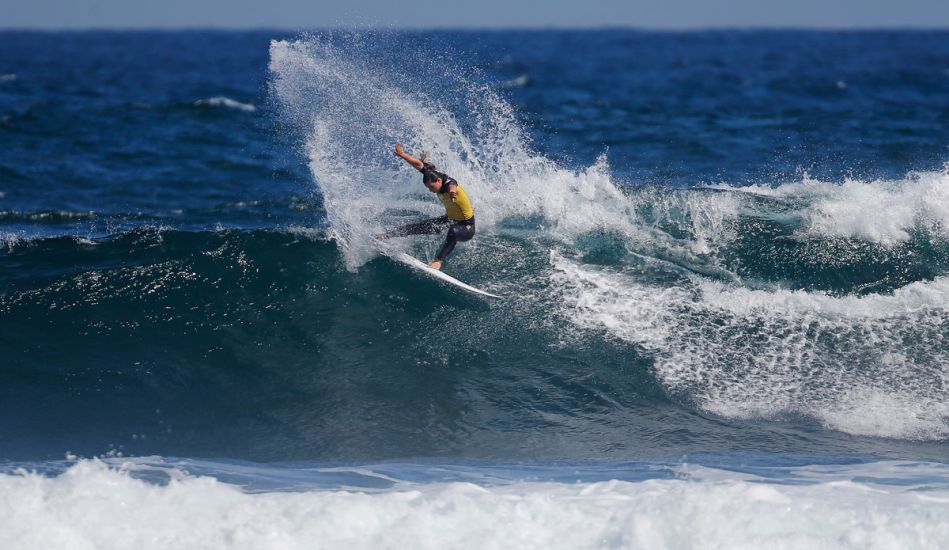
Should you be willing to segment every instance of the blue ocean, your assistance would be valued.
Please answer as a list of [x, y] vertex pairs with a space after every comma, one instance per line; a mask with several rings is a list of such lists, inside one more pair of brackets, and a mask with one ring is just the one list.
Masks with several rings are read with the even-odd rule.
[[[949, 542], [949, 31], [657, 31], [597, 30], [387, 32], [173, 31], [0, 32], [0, 547], [8, 549], [593, 548], [940, 548]], [[397, 140], [460, 182], [474, 205], [478, 234], [447, 258], [444, 272], [502, 298], [475, 297], [380, 254], [368, 235], [444, 213], [415, 170], [392, 154]], [[396, 249], [430, 262], [443, 237], [426, 235], [391, 239]]]

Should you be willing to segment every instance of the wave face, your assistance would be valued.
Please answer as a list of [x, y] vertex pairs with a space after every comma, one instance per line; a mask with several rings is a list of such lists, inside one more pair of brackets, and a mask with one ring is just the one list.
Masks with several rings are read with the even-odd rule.
[[[110, 84], [136, 64], [121, 55], [98, 76], [94, 43], [77, 91], [59, 71], [43, 76], [11, 63], [17, 77], [0, 89], [0, 135], [16, 137], [0, 162], [0, 459], [60, 459], [64, 453], [225, 457], [261, 461], [326, 460], [361, 462], [417, 456], [465, 459], [636, 459], [704, 451], [871, 455], [913, 460], [944, 460], [949, 428], [949, 182], [943, 151], [916, 143], [933, 130], [922, 108], [947, 102], [949, 90], [909, 53], [949, 51], [943, 34], [886, 35], [561, 33], [510, 36], [491, 33], [448, 39], [445, 34], [334, 34], [270, 40], [266, 35], [116, 35], [126, 45], [151, 40], [181, 65], [148, 86], [123, 91]], [[505, 298], [489, 303], [438, 285], [379, 255], [367, 241], [369, 232], [439, 212], [412, 170], [390, 155], [398, 139], [462, 182], [475, 204], [479, 235], [451, 256], [446, 271]], [[221, 68], [197, 83], [180, 45], [194, 38], [208, 67], [245, 66], [239, 79]], [[392, 241], [421, 259], [432, 256], [440, 239], [419, 237]], [[775, 153], [783, 130], [819, 150]], [[816, 69], [807, 60], [829, 46], [847, 61]], [[35, 46], [43, 37], [0, 34], [9, 43]], [[119, 475], [82, 465], [90, 480]], [[691, 489], [666, 487], [661, 494], [688, 497]], [[21, 160], [42, 153], [53, 165]], [[853, 110], [884, 114], [862, 120]], [[97, 42], [93, 33], [68, 39]], [[862, 131], [847, 134], [847, 119]]]
[[[811, 418], [830, 428], [854, 434], [911, 439], [944, 439], [949, 433], [946, 393], [949, 269], [949, 177], [944, 171], [909, 174], [902, 180], [826, 182], [809, 179], [783, 185], [738, 187], [722, 184], [680, 191], [653, 187], [628, 188], [615, 181], [604, 156], [587, 169], [568, 170], [531, 151], [511, 111], [492, 91], [468, 85], [464, 103], [472, 114], [464, 125], [432, 97], [407, 93], [398, 82], [329, 41], [274, 42], [271, 46], [272, 89], [293, 121], [303, 127], [313, 175], [331, 206], [329, 221], [351, 265], [368, 257], [358, 245], [386, 208], [422, 209], [390, 188], [368, 194], [351, 181], [404, 181], [409, 178], [398, 165], [380, 167], [377, 160], [397, 135], [419, 149], [425, 144], [435, 160], [471, 188], [486, 216], [477, 245], [491, 250], [477, 253], [497, 272], [514, 262], [513, 273], [493, 282], [522, 321], [543, 310], [546, 322], [567, 320], [574, 327], [632, 344], [623, 364], [652, 379], [668, 399], [728, 418]], [[465, 83], [460, 75], [444, 75], [440, 78]], [[568, 329], [551, 342], [563, 341]]]

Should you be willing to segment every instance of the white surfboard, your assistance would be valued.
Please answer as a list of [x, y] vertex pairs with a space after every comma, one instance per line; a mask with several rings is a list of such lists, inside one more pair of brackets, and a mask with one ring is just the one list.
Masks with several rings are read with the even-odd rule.
[[495, 298], [500, 298], [502, 297], [474, 287], [431, 267], [417, 259], [403, 252], [399, 251], [387, 243], [370, 235], [371, 241], [384, 253], [389, 257], [423, 273], [427, 275], [475, 294]]

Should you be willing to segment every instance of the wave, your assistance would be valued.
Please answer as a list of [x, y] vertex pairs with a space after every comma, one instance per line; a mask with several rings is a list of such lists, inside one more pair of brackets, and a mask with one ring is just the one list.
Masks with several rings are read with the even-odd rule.
[[96, 211], [68, 211], [64, 210], [58, 211], [25, 212], [12, 210], [0, 210], [0, 223], [32, 223], [53, 224], [74, 223], [78, 221], [91, 220], [97, 217]]
[[837, 297], [818, 292], [750, 289], [692, 276], [672, 287], [645, 284], [631, 275], [615, 270], [585, 266], [554, 254], [552, 281], [562, 293], [564, 315], [579, 327], [598, 329], [642, 346], [654, 356], [656, 374], [671, 393], [708, 411], [728, 417], [778, 418], [789, 415], [817, 418], [830, 428], [860, 435], [944, 440], [949, 434], [949, 398], [944, 381], [949, 374], [949, 278], [911, 284], [889, 295], [851, 296]]
[[[380, 258], [356, 273], [346, 271], [339, 248], [321, 230], [189, 231], [161, 228], [142, 228], [90, 242], [71, 237], [43, 238], [16, 243], [0, 254], [0, 358], [6, 395], [2, 406], [20, 413], [4, 416], [6, 429], [29, 426], [24, 435], [3, 448], [6, 457], [62, 452], [67, 448], [97, 454], [113, 447], [132, 453], [204, 453], [269, 460], [282, 457], [398, 456], [445, 453], [448, 448], [490, 449], [477, 439], [498, 437], [473, 417], [462, 419], [453, 414], [464, 397], [484, 394], [497, 380], [490, 376], [468, 380], [464, 365], [484, 367], [491, 360], [485, 346], [499, 345], [508, 350], [512, 329], [529, 340], [534, 336], [515, 325], [475, 321], [491, 314], [490, 310]], [[540, 413], [513, 417], [503, 413], [516, 403], [474, 408], [513, 426], [502, 438], [515, 445], [517, 431], [530, 431]], [[453, 355], [431, 331], [431, 324], [443, 325], [442, 334], [466, 352]], [[471, 264], [466, 279], [489, 288], [488, 271]], [[392, 411], [367, 424], [358, 410]], [[583, 389], [569, 384], [554, 390], [568, 400]], [[381, 394], [363, 395], [364, 388], [380, 385]], [[419, 422], [430, 424], [431, 430], [414, 429]], [[82, 405], [97, 394], [96, 407]], [[417, 408], [420, 402], [429, 402], [428, 413]], [[454, 393], [458, 384], [468, 387], [464, 394]], [[325, 422], [335, 428], [313, 431]]]
[[837, 237], [861, 239], [889, 246], [909, 241], [914, 232], [921, 232], [949, 240], [949, 165], [941, 172], [913, 172], [903, 180], [887, 181], [880, 180], [867, 182], [849, 179], [841, 183], [823, 182], [805, 178], [802, 182], [771, 187], [758, 185], [736, 187], [727, 185], [709, 186], [711, 188], [782, 199], [801, 206], [794, 213], [801, 217], [804, 224], [799, 237]]
[[[905, 487], [879, 484], [865, 478], [783, 484], [711, 470], [680, 468], [681, 479], [650, 479], [642, 482], [610, 481], [587, 483], [518, 482], [495, 486], [468, 482], [406, 483], [392, 490], [306, 490], [291, 492], [250, 492], [234, 484], [173, 469], [162, 486], [133, 477], [142, 470], [134, 461], [113, 468], [98, 460], [82, 460], [54, 478], [24, 471], [0, 475], [0, 491], [7, 497], [0, 502], [0, 540], [5, 548], [72, 548], [79, 544], [102, 549], [135, 547], [145, 549], [175, 547], [240, 548], [307, 547], [425, 548], [514, 546], [528, 548], [617, 546], [678, 548], [776, 545], [782, 548], [865, 548], [869, 542], [880, 548], [925, 547], [949, 535], [945, 511], [949, 503], [947, 489]], [[896, 463], [876, 467], [900, 475], [920, 465]], [[23, 503], [32, 503], [29, 514], [23, 514]]]
[[531, 83], [531, 79], [529, 75], [525, 74], [521, 74], [515, 78], [501, 82], [500, 86], [506, 88], [517, 88], [526, 86]]
[[[568, 337], [555, 311], [578, 327], [601, 330], [638, 345], [654, 363], [654, 377], [675, 398], [723, 416], [738, 418], [777, 418], [791, 414], [820, 419], [826, 426], [851, 433], [902, 438], [941, 439], [948, 435], [943, 380], [947, 363], [945, 334], [949, 334], [949, 279], [913, 283], [890, 294], [844, 295], [798, 290], [748, 288], [688, 271], [665, 284], [650, 283], [649, 270], [582, 264], [557, 254], [538, 264], [546, 248], [527, 241], [496, 237], [485, 241], [464, 260], [469, 280], [499, 287], [511, 299], [503, 308], [512, 322], [482, 326], [474, 333], [456, 332], [463, 345], [513, 351], [507, 340], [512, 337], [544, 347]], [[103, 240], [60, 238], [11, 243], [9, 251], [34, 269], [33, 275], [4, 270], [6, 285], [21, 291], [0, 295], [0, 309], [6, 319], [35, 318], [42, 326], [22, 322], [6, 331], [9, 337], [36, 342], [70, 332], [91, 315], [105, 318], [79, 348], [107, 341], [121, 349], [129, 341], [160, 350], [168, 339], [200, 342], [209, 337], [228, 355], [242, 349], [241, 338], [284, 347], [282, 335], [300, 331], [296, 302], [317, 313], [314, 321], [342, 314], [355, 318], [390, 319], [411, 304], [410, 313], [422, 316], [419, 331], [445, 300], [462, 308], [447, 318], [468, 319], [472, 313], [449, 293], [433, 294], [424, 281], [407, 281], [395, 266], [377, 262], [348, 276], [335, 271], [337, 248], [325, 240], [327, 233], [304, 228], [285, 231], [231, 231], [196, 233], [144, 228]], [[181, 353], [160, 353], [148, 363], [121, 376], [145, 382], [151, 369], [167, 374], [186, 368], [191, 379], [214, 387], [214, 363], [186, 346]], [[530, 270], [497, 273], [490, 260], [497, 256], [529, 258]], [[394, 335], [396, 342], [413, 342], [430, 352], [423, 336], [414, 329]], [[306, 357], [305, 345], [330, 337], [316, 324], [300, 350], [286, 357]], [[358, 324], [344, 332], [332, 331], [332, 341], [363, 341]], [[260, 326], [258, 304], [263, 304], [278, 332]], [[371, 295], [404, 297], [366, 305], [360, 286]], [[619, 379], [608, 392], [627, 391], [643, 383]], [[567, 357], [587, 355], [589, 350], [568, 341]], [[592, 388], [584, 384], [565, 393], [575, 400]], [[224, 341], [213, 334], [224, 328], [238, 338]], [[522, 418], [529, 432], [540, 427], [528, 414]], [[638, 361], [635, 356], [619, 354], [611, 362]], [[554, 363], [541, 371], [545, 377], [559, 369]], [[660, 274], [670, 275], [665, 263], [658, 262]], [[490, 376], [484, 383], [505, 383]], [[511, 403], [511, 412], [526, 404]], [[256, 361], [271, 362], [256, 353]]]
[[[463, 456], [624, 456], [630, 437], [662, 441], [668, 422], [653, 424], [651, 418], [694, 409], [733, 419], [818, 422], [851, 434], [938, 441], [949, 436], [945, 388], [949, 326], [949, 278], [922, 279], [886, 292], [833, 292], [760, 283], [754, 286], [707, 269], [742, 246], [760, 247], [769, 233], [708, 248], [706, 264], [693, 264], [695, 235], [715, 225], [683, 224], [689, 217], [668, 204], [691, 204], [691, 213], [728, 211], [736, 194], [653, 190], [639, 197], [656, 221], [649, 235], [664, 235], [665, 252], [616, 232], [594, 231], [568, 242], [536, 228], [507, 221], [464, 247], [445, 269], [507, 298], [492, 305], [470, 300], [377, 256], [354, 271], [346, 270], [346, 251], [329, 228], [195, 231], [145, 226], [104, 238], [36, 237], [10, 241], [0, 252], [0, 333], [3, 386], [12, 392], [4, 404], [28, 418], [29, 433], [5, 449], [9, 456], [19, 456], [18, 446], [57, 454], [70, 447], [94, 454], [113, 447], [130, 453], [200, 453], [261, 459], [419, 456], [459, 453]], [[754, 432], [766, 446], [773, 436], [752, 424], [724, 428], [685, 411], [680, 429]], [[401, 243], [421, 258], [434, 249], [437, 238], [416, 238]], [[675, 438], [650, 448], [659, 453], [691, 444]], [[65, 419], [71, 434], [51, 438]], [[83, 407], [88, 395], [96, 395], [99, 407]], [[387, 411], [367, 419], [359, 411]], [[703, 230], [672, 231], [687, 225]]]
[[[42, 214], [7, 212], [13, 230], [0, 243], [0, 384], [5, 390], [0, 421], [20, 435], [4, 453], [62, 453], [65, 447], [95, 453], [113, 447], [124, 452], [246, 457], [264, 459], [430, 456], [627, 456], [648, 439], [648, 452], [673, 452], [737, 441], [763, 449], [786, 443], [767, 421], [789, 422], [799, 442], [820, 439], [814, 423], [853, 434], [909, 440], [945, 440], [948, 436], [949, 241], [944, 230], [949, 203], [944, 172], [919, 172], [896, 181], [798, 182], [770, 187], [665, 188], [618, 180], [605, 153], [591, 166], [567, 168], [535, 152], [513, 109], [487, 86], [416, 53], [344, 36], [272, 42], [270, 90], [298, 137], [322, 202], [287, 208], [265, 201], [231, 201], [211, 208], [162, 215], [154, 227], [124, 227], [102, 239], [25, 234], [17, 224], [50, 223]], [[365, 238], [371, 230], [438, 211], [413, 171], [390, 156], [397, 138], [416, 151], [428, 149], [434, 162], [461, 181], [475, 202], [480, 236], [461, 245], [444, 269], [507, 299], [489, 304], [459, 295], [380, 257]], [[244, 210], [263, 212], [244, 225], [304, 212], [286, 228], [210, 230], [221, 217], [240, 225]], [[417, 237], [396, 242], [417, 257], [431, 256], [439, 238]], [[317, 229], [305, 226], [306, 210], [326, 210]], [[459, 84], [448, 90], [427, 85], [446, 77]], [[893, 440], [872, 447], [888, 453]]]
[[[638, 347], [629, 361], [637, 366], [646, 354], [658, 382], [675, 401], [729, 418], [816, 419], [828, 427], [854, 434], [911, 439], [949, 438], [947, 337], [949, 326], [949, 171], [917, 172], [895, 181], [801, 182], [770, 186], [707, 185], [677, 190], [614, 180], [606, 153], [588, 168], [568, 169], [533, 151], [513, 109], [486, 85], [409, 53], [415, 73], [406, 76], [396, 63], [358, 39], [344, 36], [271, 43], [271, 90], [288, 120], [299, 129], [314, 181], [325, 198], [331, 237], [338, 240], [347, 267], [354, 271], [374, 256], [363, 236], [394, 217], [433, 214], [436, 209], [411, 172], [388, 155], [396, 138], [413, 151], [427, 150], [434, 162], [461, 181], [475, 201], [481, 242], [494, 248], [478, 251], [483, 272], [506, 273], [506, 265], [531, 266], [526, 271], [498, 276], [514, 298], [513, 310], [537, 322], [528, 312], [543, 309], [583, 330], [602, 331]], [[453, 95], [425, 85], [442, 78], [459, 84]], [[372, 194], [355, 182], [373, 182]]]
[[25, 232], [16, 232], [0, 231], [0, 248], [5, 248], [9, 249], [18, 244], [27, 238]]
[[253, 104], [240, 102], [230, 98], [221, 96], [196, 100], [193, 105], [197, 107], [220, 107], [247, 112], [255, 112], [256, 108]]

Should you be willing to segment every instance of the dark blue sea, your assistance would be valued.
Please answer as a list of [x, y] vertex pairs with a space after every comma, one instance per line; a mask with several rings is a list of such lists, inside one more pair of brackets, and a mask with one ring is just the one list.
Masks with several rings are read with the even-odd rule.
[[[12, 548], [939, 548], [949, 535], [949, 31], [592, 31], [286, 32], [32, 32], [0, 30], [0, 547]], [[414, 271], [373, 246], [368, 235], [442, 213], [416, 172], [391, 153], [397, 140], [459, 181], [474, 204], [478, 235], [451, 254], [443, 271], [503, 298], [477, 297]], [[435, 235], [391, 239], [395, 248], [429, 262], [443, 239]]]

